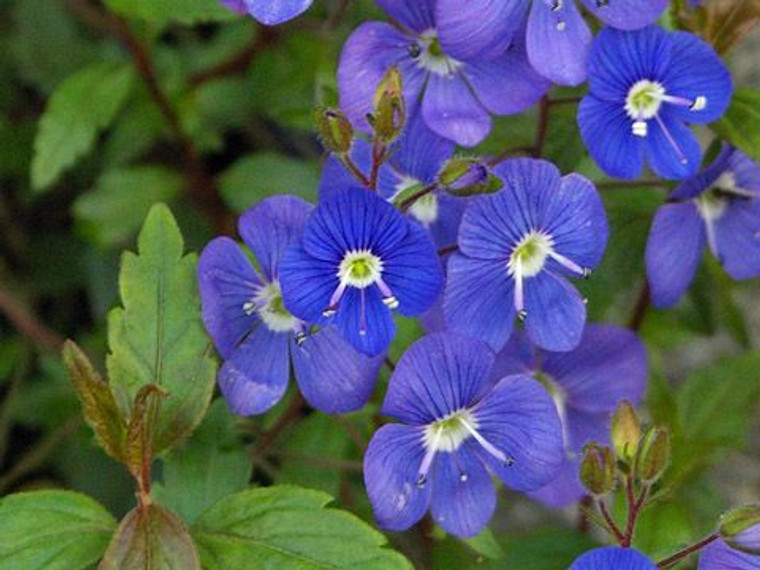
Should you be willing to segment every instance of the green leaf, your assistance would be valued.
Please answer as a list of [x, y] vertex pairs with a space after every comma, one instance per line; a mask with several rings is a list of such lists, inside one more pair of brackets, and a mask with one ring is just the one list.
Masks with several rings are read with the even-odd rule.
[[760, 162], [760, 91], [749, 88], [740, 88], [735, 91], [729, 108], [722, 118], [715, 123], [711, 124], [712, 129], [755, 160]]
[[237, 162], [220, 177], [220, 191], [225, 202], [234, 212], [242, 212], [264, 198], [279, 194], [293, 194], [308, 200], [315, 198], [318, 181], [318, 174], [315, 165], [274, 153], [267, 152], [248, 156]]
[[174, 450], [164, 463], [163, 472], [163, 485], [154, 485], [153, 492], [158, 501], [175, 511], [188, 523], [193, 523], [204, 510], [228, 495], [246, 488], [252, 474], [252, 463], [248, 452], [242, 441], [235, 436], [235, 419], [229, 411], [223, 399], [218, 399], [211, 406], [203, 422], [190, 440], [182, 447]]
[[128, 239], [139, 227], [149, 210], [151, 205], [157, 202], [170, 202], [181, 192], [183, 180], [179, 173], [158, 166], [128, 167], [106, 171], [97, 181], [94, 189], [80, 196], [74, 204], [74, 214], [84, 233], [96, 244], [105, 247], [116, 245]]
[[331, 499], [329, 495], [316, 491], [282, 486], [241, 492], [222, 500], [204, 513], [192, 529], [205, 570], [224, 570], [250, 567], [250, 560], [256, 560], [259, 567], [304, 570], [332, 568], [393, 569], [410, 569], [411, 565], [399, 554], [385, 548], [386, 540], [384, 536], [354, 516], [344, 511], [324, 508]]
[[474, 537], [463, 539], [466, 544], [476, 552], [486, 558], [493, 560], [501, 559], [504, 555], [504, 551], [497, 541], [491, 529], [487, 527]]
[[120, 292], [123, 306], [112, 310], [108, 320], [110, 352], [107, 359], [110, 384], [118, 405], [125, 415], [131, 415], [134, 398], [143, 386], [155, 383], [168, 393], [157, 408], [153, 434], [153, 450], [156, 455], [161, 453], [186, 436], [200, 423], [210, 401], [215, 379], [215, 362], [211, 356], [210, 345], [202, 326], [196, 280], [196, 255], [183, 255], [183, 240], [174, 218], [166, 206], [159, 204], [152, 208], [138, 238], [138, 255], [128, 252], [123, 255], [120, 279]]
[[656, 559], [666, 556], [682, 546], [690, 543], [694, 537], [694, 528], [690, 518], [687, 506], [680, 501], [655, 503], [643, 511], [637, 521], [634, 546], [641, 551]]
[[87, 496], [68, 491], [51, 490], [22, 493], [7, 496], [0, 501], [0, 570], [83, 570], [91, 567], [101, 558], [116, 527], [116, 521], [102, 506]]
[[741, 446], [745, 441], [754, 409], [760, 395], [760, 353], [747, 353], [742, 355], [725, 358], [714, 364], [689, 375], [680, 388], [677, 395], [678, 416], [681, 433], [686, 440], [692, 441], [706, 451], [709, 446]]
[[105, 0], [106, 7], [124, 16], [139, 18], [152, 22], [164, 23], [168, 21], [175, 21], [187, 24], [230, 20], [236, 16], [233, 12], [223, 7], [218, 0]]
[[137, 508], [133, 510], [123, 519], [106, 552], [98, 570], [201, 570], [198, 554], [186, 527], [174, 513], [154, 504], [141, 509]]
[[[341, 427], [337, 420], [324, 414], [311, 414], [294, 426], [283, 446], [285, 454], [278, 475], [277, 483], [293, 484], [324, 491], [331, 494], [338, 494], [342, 472], [332, 466], [330, 462], [345, 460], [349, 451], [355, 446], [351, 441], [345, 428]], [[342, 421], [350, 422], [350, 418], [346, 417]]]
[[100, 444], [109, 455], [118, 460], [125, 460], [126, 423], [117, 406], [110, 389], [95, 370], [86, 356], [76, 344], [67, 340], [63, 348], [63, 358], [64, 364], [76, 389], [82, 404], [85, 419], [92, 428]]
[[90, 151], [100, 131], [108, 127], [125, 101], [132, 87], [133, 75], [131, 67], [109, 63], [97, 63], [82, 69], [62, 82], [54, 92], [39, 123], [39, 129], [34, 143], [35, 153], [32, 164], [31, 178], [34, 189], [41, 191], [50, 187], [66, 169], [73, 165], [78, 159]]

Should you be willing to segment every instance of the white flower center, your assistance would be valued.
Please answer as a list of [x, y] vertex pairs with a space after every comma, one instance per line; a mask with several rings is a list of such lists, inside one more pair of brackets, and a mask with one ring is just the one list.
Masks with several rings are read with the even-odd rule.
[[[419, 198], [411, 205], [407, 211], [419, 222], [424, 226], [428, 227], [438, 219], [439, 211], [439, 201], [437, 196], [431, 192]], [[404, 192], [414, 187], [423, 188], [423, 183], [414, 178], [404, 176], [395, 187], [396, 191], [390, 201], [392, 202]]]
[[355, 288], [363, 289], [375, 283], [380, 279], [383, 269], [383, 263], [380, 258], [368, 250], [356, 250], [347, 252], [340, 264], [338, 271], [337, 276], [342, 283]]
[[665, 95], [665, 88], [659, 83], [644, 79], [637, 82], [630, 88], [626, 99], [625, 110], [629, 117], [635, 120], [645, 120], [653, 118], [658, 112], [662, 103], [662, 96]]
[[276, 280], [259, 288], [251, 300], [243, 304], [243, 310], [246, 314], [250, 315], [256, 312], [264, 324], [273, 332], [287, 332], [299, 330], [301, 323], [299, 319], [290, 314], [284, 306], [279, 282]]
[[524, 236], [514, 248], [510, 256], [507, 267], [510, 274], [514, 275], [518, 273], [523, 277], [532, 277], [538, 274], [543, 268], [549, 255], [553, 250], [553, 241], [550, 236], [538, 231], [533, 231]]
[[522, 320], [526, 318], [527, 314], [524, 307], [524, 280], [535, 276], [543, 270], [549, 257], [561, 266], [580, 277], [586, 278], [590, 276], [591, 270], [580, 266], [554, 250], [554, 241], [551, 236], [537, 230], [531, 230], [514, 246], [507, 263], [508, 274], [515, 280], [514, 297], [514, 304], [518, 317]]
[[463, 65], [463, 63], [453, 58], [446, 56], [442, 49], [435, 30], [430, 29], [421, 33], [418, 38], [409, 48], [410, 55], [417, 61], [417, 65], [422, 69], [441, 76], [453, 77]]
[[[478, 432], [479, 425], [476, 416], [468, 409], [460, 409], [426, 426], [423, 437], [423, 442], [426, 452], [419, 468], [416, 484], [421, 487], [427, 483], [427, 475], [431, 467], [436, 454], [440, 452], [451, 453], [455, 452], [465, 441], [471, 437], [489, 454], [502, 464], [509, 467], [514, 463], [514, 459], [506, 454], [495, 446]], [[467, 482], [468, 476], [466, 472], [460, 472], [459, 478], [462, 483]]]

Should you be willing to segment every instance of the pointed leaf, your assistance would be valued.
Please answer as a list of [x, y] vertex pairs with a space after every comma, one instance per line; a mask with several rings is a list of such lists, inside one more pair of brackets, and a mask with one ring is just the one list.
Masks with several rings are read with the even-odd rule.
[[122, 521], [107, 550], [98, 570], [201, 570], [196, 548], [183, 522], [172, 512], [158, 505], [152, 504], [141, 510], [137, 508], [129, 512]]
[[117, 403], [124, 414], [130, 415], [135, 397], [143, 386], [153, 383], [168, 392], [157, 407], [153, 437], [153, 452], [158, 455], [186, 436], [200, 423], [211, 397], [215, 375], [215, 362], [211, 356], [210, 345], [202, 326], [196, 280], [196, 255], [183, 255], [183, 240], [175, 221], [166, 205], [156, 205], [151, 210], [138, 238], [138, 255], [128, 252], [123, 255], [120, 279], [120, 289], [123, 307], [114, 309], [109, 315], [109, 354], [107, 360], [110, 384]]
[[87, 67], [66, 79], [55, 90], [39, 123], [39, 128], [34, 145], [35, 152], [32, 164], [31, 177], [33, 188], [39, 191], [47, 189], [58, 179], [62, 172], [71, 166], [91, 149], [99, 132], [108, 127], [127, 98], [133, 84], [133, 74], [131, 66], [100, 62]]
[[163, 466], [163, 485], [154, 485], [153, 492], [158, 502], [176, 511], [188, 523], [194, 522], [204, 510], [228, 495], [246, 488], [251, 477], [252, 463], [244, 443], [236, 436], [234, 428], [235, 420], [222, 398], [212, 404], [203, 422], [190, 440], [181, 447], [172, 451]]
[[246, 567], [254, 559], [260, 568], [288, 568], [302, 570], [333, 568], [392, 569], [410, 569], [411, 565], [399, 554], [385, 548], [386, 540], [384, 536], [356, 517], [342, 510], [323, 508], [331, 499], [329, 495], [317, 491], [285, 486], [279, 486], [241, 492], [227, 497], [206, 511], [192, 528], [205, 570], [217, 570]]
[[0, 500], [0, 570], [84, 570], [91, 567], [101, 558], [116, 527], [116, 521], [102, 506], [87, 496], [68, 491], [49, 490], [9, 495]]

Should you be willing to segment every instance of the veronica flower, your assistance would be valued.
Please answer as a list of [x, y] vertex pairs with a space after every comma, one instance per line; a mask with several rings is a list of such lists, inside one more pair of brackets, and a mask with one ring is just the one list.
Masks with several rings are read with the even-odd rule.
[[459, 250], [449, 258], [444, 305], [447, 326], [484, 340], [495, 350], [503, 348], [513, 331], [515, 316], [524, 320], [528, 336], [534, 344], [547, 350], [562, 351], [574, 349], [580, 341], [586, 316], [585, 304], [578, 291], [566, 281], [565, 276], [587, 277], [601, 259], [607, 241], [608, 227], [602, 202], [593, 185], [581, 175], [573, 174], [561, 177], [556, 167], [549, 162], [529, 159], [517, 159], [504, 162], [493, 170], [504, 180], [504, 188], [495, 194], [476, 196], [470, 200], [461, 223], [458, 240]]
[[633, 331], [610, 325], [587, 325], [579, 345], [572, 351], [559, 353], [542, 351], [533, 346], [522, 331], [516, 332], [507, 345], [497, 356], [492, 376], [495, 380], [508, 374], [526, 374], [535, 377], [546, 387], [553, 398], [562, 423], [565, 453], [563, 467], [556, 478], [530, 495], [548, 506], [562, 508], [582, 498], [585, 492], [578, 473], [584, 445], [588, 442], [609, 443], [610, 417], [621, 401], [626, 400], [635, 405], [639, 403], [646, 389], [647, 371], [646, 349]]
[[[527, 56], [535, 71], [554, 82], [565, 85], [578, 85], [586, 79], [588, 53], [592, 38], [589, 28], [576, 6], [576, 0], [467, 0], [438, 0], [436, 14], [442, 47], [454, 57], [470, 59], [487, 56], [526, 34]], [[654, 22], [667, 5], [667, 0], [583, 0], [583, 6], [606, 24], [618, 28], [628, 30], [640, 28]], [[524, 20], [530, 6], [527, 29], [515, 25]]]
[[531, 70], [520, 44], [506, 45], [499, 52], [472, 59], [454, 59], [446, 53], [438, 39], [434, 0], [378, 0], [379, 4], [400, 26], [377, 22], [363, 23], [349, 38], [342, 51], [338, 72], [338, 82], [341, 107], [352, 122], [362, 128], [367, 128], [366, 115], [371, 111], [376, 87], [391, 66], [397, 64], [402, 74], [404, 91], [407, 102], [411, 104], [421, 97], [423, 118], [432, 131], [463, 146], [474, 146], [486, 137], [491, 127], [490, 114], [505, 115], [521, 112], [534, 103], [549, 89], [550, 83]]
[[643, 554], [634, 549], [612, 546], [608, 546], [592, 550], [584, 554], [573, 562], [568, 570], [657, 570], [656, 564]]
[[436, 300], [442, 285], [442, 272], [435, 248], [429, 235], [421, 226], [407, 220], [390, 204], [369, 190], [349, 187], [332, 193], [320, 202], [306, 223], [302, 239], [289, 248], [281, 263], [280, 278], [286, 307], [297, 317], [312, 322], [333, 323], [348, 342], [365, 354], [376, 355], [386, 350], [395, 332], [392, 309], [406, 316], [417, 316], [429, 308]]
[[696, 36], [686, 32], [667, 32], [659, 27], [651, 26], [635, 32], [623, 32], [608, 28], [602, 30], [594, 41], [589, 59], [589, 94], [583, 98], [579, 107], [578, 120], [582, 137], [592, 157], [607, 174], [620, 178], [635, 178], [641, 173], [645, 157], [655, 173], [664, 178], [679, 179], [695, 173], [703, 155], [698, 141], [685, 123], [707, 123], [717, 119], [726, 111], [732, 92], [732, 84], [729, 72], [710, 46]]
[[760, 276], [760, 166], [740, 151], [725, 146], [714, 162], [701, 173], [685, 181], [671, 194], [669, 202], [662, 206], [655, 215], [646, 250], [646, 264], [653, 304], [658, 307], [672, 306], [678, 301], [692, 281], [706, 244], [711, 252], [720, 262], [731, 277], [738, 280]]
[[511, 488], [522, 491], [536, 489], [554, 477], [561, 461], [561, 437], [559, 419], [549, 396], [537, 382], [523, 375], [509, 376], [494, 384], [490, 379], [495, 356], [484, 343], [461, 335], [446, 333], [426, 336], [411, 346], [401, 358], [390, 379], [382, 412], [404, 423], [384, 425], [373, 435], [364, 458], [364, 480], [378, 525], [388, 530], [404, 530], [417, 523], [429, 508], [434, 520], [448, 532], [461, 536], [471, 536], [481, 532], [495, 510], [496, 496], [490, 476], [494, 475]]
[[[742, 551], [732, 548], [722, 539], [718, 539], [710, 544], [701, 551], [699, 561], [698, 570], [758, 570], [760, 567], [760, 555]], [[760, 532], [760, 528], [754, 528], [755, 536], [755, 548], [757, 548], [757, 533]]]
[[256, 271], [249, 258], [233, 240], [225, 237], [216, 238], [207, 245], [200, 257], [198, 269], [204, 324], [224, 362], [218, 376], [220, 388], [230, 407], [236, 414], [247, 415], [262, 413], [278, 402], [286, 391], [292, 361], [296, 380], [307, 401], [313, 406], [325, 412], [342, 412], [356, 410], [365, 404], [374, 386], [380, 361], [364, 357], [343, 340], [334, 328], [328, 326], [311, 335], [307, 323], [295, 317], [284, 307], [279, 280], [280, 259], [286, 247], [301, 233], [311, 206], [297, 198], [282, 196], [266, 199], [240, 217], [239, 232], [260, 266], [261, 272]]
[[[389, 160], [383, 163], [379, 170], [377, 184], [377, 194], [391, 202], [404, 192], [415, 188], [422, 189], [436, 182], [438, 173], [444, 165], [453, 155], [455, 147], [454, 143], [435, 134], [426, 125], [419, 112], [414, 112], [409, 118], [402, 134], [392, 147]], [[452, 197], [441, 190], [437, 189], [417, 200], [407, 211], [411, 218], [430, 231], [437, 246], [444, 247], [455, 243], [466, 200]], [[326, 162], [321, 175], [319, 191], [321, 199], [341, 189], [358, 183], [336, 156], [331, 156]], [[364, 173], [370, 172], [372, 161], [371, 145], [362, 139], [356, 139], [350, 154], [352, 159]]]
[[272, 26], [282, 23], [298, 16], [310, 7], [314, 0], [221, 0], [222, 4], [228, 8], [239, 13], [249, 13], [258, 21], [263, 24]]

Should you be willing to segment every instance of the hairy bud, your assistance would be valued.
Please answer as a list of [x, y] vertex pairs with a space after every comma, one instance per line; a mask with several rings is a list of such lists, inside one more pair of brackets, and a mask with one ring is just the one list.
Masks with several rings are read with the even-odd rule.
[[670, 456], [670, 442], [669, 435], [666, 429], [657, 427], [651, 427], [644, 435], [639, 445], [637, 463], [637, 475], [640, 480], [645, 483], [653, 483], [661, 477], [668, 465]]
[[600, 445], [592, 441], [586, 446], [584, 456], [580, 465], [580, 479], [584, 486], [592, 495], [599, 496], [605, 495], [613, 490], [615, 479], [615, 460], [612, 451], [609, 447]]
[[438, 175], [438, 179], [441, 186], [448, 194], [459, 197], [464, 197], [479, 194], [492, 193], [500, 189], [503, 185], [500, 179], [492, 174], [486, 166], [479, 160], [475, 158], [459, 157], [451, 159], [445, 163]]
[[752, 506], [741, 507], [728, 512], [721, 517], [719, 530], [719, 534], [728, 545], [733, 548], [751, 554], [760, 555], [760, 506]]
[[354, 136], [354, 131], [350, 122], [340, 110], [332, 108], [320, 107], [315, 110], [315, 121], [318, 134], [321, 141], [324, 146], [329, 152], [337, 154], [344, 154], [349, 152], [351, 148]]
[[611, 441], [618, 459], [628, 466], [632, 466], [634, 458], [636, 457], [637, 451], [641, 437], [641, 429], [639, 420], [635, 410], [629, 401], [622, 401], [618, 406], [612, 418], [611, 427]]
[[388, 144], [394, 141], [402, 131], [406, 120], [406, 109], [405, 100], [403, 95], [401, 75], [397, 66], [393, 66], [386, 73], [377, 88], [374, 99], [374, 112], [370, 121], [374, 130], [376, 140], [381, 143]]

